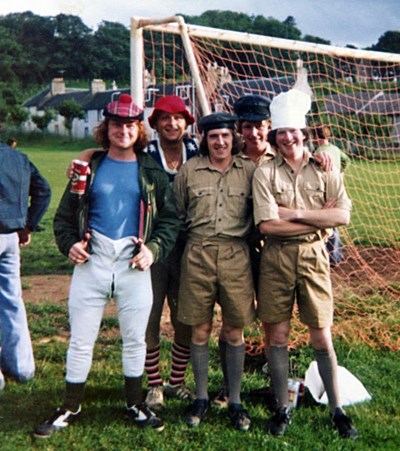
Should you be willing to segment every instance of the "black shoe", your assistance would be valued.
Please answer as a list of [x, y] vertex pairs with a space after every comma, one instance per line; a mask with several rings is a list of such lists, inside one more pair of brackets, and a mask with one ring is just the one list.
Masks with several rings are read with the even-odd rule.
[[353, 427], [351, 419], [342, 411], [339, 407], [335, 412], [335, 414], [331, 417], [334, 427], [338, 428], [339, 435], [343, 438], [348, 438], [354, 440], [358, 438], [358, 434], [357, 430]]
[[228, 412], [232, 423], [236, 429], [243, 431], [248, 431], [251, 425], [251, 421], [248, 412], [243, 408], [241, 404], [236, 403], [232, 403], [228, 405]]
[[133, 420], [138, 426], [145, 427], [149, 426], [155, 430], [161, 432], [165, 427], [161, 419], [156, 416], [154, 412], [153, 412], [148, 408], [147, 404], [143, 402], [144, 403], [137, 404], [130, 407], [126, 407], [126, 415], [128, 420]]
[[287, 428], [291, 421], [291, 415], [289, 409], [286, 407], [282, 407], [277, 410], [275, 414], [269, 421], [269, 431], [272, 435], [277, 436], [283, 436]]
[[48, 420], [36, 428], [34, 432], [34, 437], [39, 438], [47, 438], [51, 436], [55, 432], [66, 427], [77, 419], [81, 411], [80, 405], [79, 408], [75, 413], [65, 408], [58, 408], [54, 415]]
[[190, 407], [185, 419], [186, 424], [192, 427], [199, 425], [204, 418], [207, 412], [208, 408], [208, 399], [196, 399]]

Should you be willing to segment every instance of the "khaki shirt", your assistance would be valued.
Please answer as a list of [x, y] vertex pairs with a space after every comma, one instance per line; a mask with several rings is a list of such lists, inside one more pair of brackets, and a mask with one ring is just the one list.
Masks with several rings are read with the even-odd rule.
[[278, 206], [282, 206], [292, 209], [314, 210], [322, 208], [328, 199], [337, 197], [336, 208], [351, 210], [351, 202], [346, 192], [340, 173], [336, 169], [325, 173], [316, 162], [307, 150], [305, 150], [303, 165], [297, 176], [279, 152], [274, 160], [268, 161], [256, 169], [253, 181], [254, 213], [254, 218], [257, 225], [261, 222], [275, 219], [279, 219]]
[[[275, 158], [276, 156], [276, 152], [273, 148], [268, 146], [265, 152], [257, 158], [257, 161], [253, 163], [255, 163], [257, 167], [260, 166], [267, 161], [269, 161]], [[240, 153], [239, 155], [247, 159], [250, 159], [246, 152], [246, 148], [244, 148]]]
[[255, 168], [254, 163], [236, 154], [229, 168], [223, 173], [214, 167], [207, 156], [194, 157], [183, 165], [175, 179], [173, 187], [179, 216], [189, 237], [194, 236], [204, 238], [218, 237], [225, 238], [237, 237], [242, 238], [248, 234], [253, 226], [252, 207], [252, 179]]

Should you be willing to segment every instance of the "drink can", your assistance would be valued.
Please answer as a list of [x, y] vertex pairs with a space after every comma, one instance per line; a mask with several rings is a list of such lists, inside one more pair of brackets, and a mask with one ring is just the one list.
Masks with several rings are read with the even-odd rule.
[[89, 163], [84, 161], [78, 160], [73, 160], [72, 165], [72, 171], [71, 192], [80, 195], [84, 194], [86, 186], [87, 178], [89, 171]]
[[293, 379], [289, 379], [288, 382], [289, 402], [289, 407], [293, 409], [297, 407], [299, 392], [300, 386], [300, 382], [297, 380]]

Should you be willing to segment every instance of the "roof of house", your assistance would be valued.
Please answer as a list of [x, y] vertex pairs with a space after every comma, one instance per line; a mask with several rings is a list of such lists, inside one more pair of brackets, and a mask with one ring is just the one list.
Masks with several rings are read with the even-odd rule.
[[271, 98], [281, 92], [290, 89], [293, 85], [295, 81], [294, 77], [288, 76], [289, 77], [266, 78], [262, 78], [234, 81], [226, 83], [219, 89], [219, 94], [223, 96], [229, 96], [231, 101], [246, 95], [255, 94], [263, 95], [269, 98]]
[[77, 90], [76, 91], [68, 92], [64, 94], [58, 94], [49, 98], [49, 99], [44, 102], [43, 108], [56, 108], [66, 100], [74, 100], [78, 103], [83, 107], [90, 96], [90, 90]]
[[[36, 106], [38, 110], [42, 110], [46, 108], [57, 108], [64, 100], [73, 99], [80, 103], [84, 111], [95, 110], [99, 111], [103, 109], [106, 104], [114, 100], [115, 96], [124, 93], [131, 93], [129, 88], [100, 91], [93, 94], [90, 89], [79, 89], [67, 88], [65, 93], [51, 96], [51, 90], [47, 88], [24, 102], [24, 107], [32, 107]], [[295, 81], [294, 77], [288, 76], [289, 77], [266, 78], [262, 78], [234, 81], [226, 83], [218, 89], [218, 93], [221, 97], [226, 99], [228, 104], [232, 105], [237, 98], [250, 94], [261, 94], [270, 98], [283, 91], [290, 89], [293, 85]], [[167, 95], [181, 95], [187, 104], [191, 103], [193, 85], [187, 81], [182, 83], [167, 83], [159, 85], [151, 85], [146, 88], [148, 93], [145, 99], [145, 107], [149, 108], [153, 108], [156, 101], [159, 97]], [[331, 95], [332, 99], [326, 108], [334, 109], [337, 101]]]
[[127, 88], [126, 89], [112, 90], [98, 92], [90, 96], [83, 106], [84, 110], [102, 110], [109, 102], [113, 101], [115, 96], [118, 96], [123, 93], [129, 94], [131, 89]]
[[324, 99], [326, 113], [339, 114], [371, 114], [394, 115], [400, 115], [400, 93], [389, 93], [381, 91], [369, 91], [367, 92], [345, 93], [343, 94], [327, 95]]
[[79, 103], [83, 105], [87, 97], [91, 92], [87, 89], [67, 88], [65, 93], [61, 94], [51, 95], [51, 88], [46, 88], [23, 103], [23, 106], [28, 107], [35, 107], [39, 110], [47, 108], [54, 108], [60, 105], [63, 101], [71, 99], [75, 100]]
[[41, 105], [50, 94], [51, 90], [50, 88], [46, 88], [33, 96], [23, 103], [23, 106], [28, 107], [32, 107]]

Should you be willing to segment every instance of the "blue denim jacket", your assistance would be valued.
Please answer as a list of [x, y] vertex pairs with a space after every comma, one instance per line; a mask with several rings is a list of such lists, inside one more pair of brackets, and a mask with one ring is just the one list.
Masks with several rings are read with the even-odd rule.
[[27, 226], [31, 231], [40, 230], [39, 223], [47, 209], [50, 202], [51, 194], [50, 186], [35, 166], [31, 163], [26, 155], [0, 142], [0, 233], [11, 233], [15, 231], [23, 229]]

